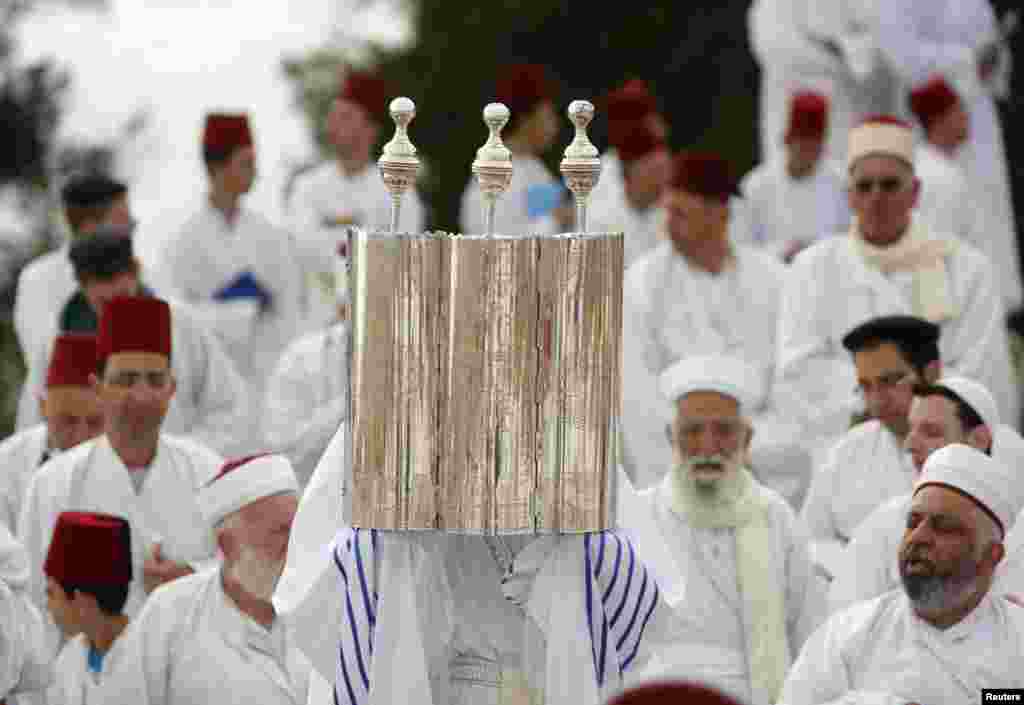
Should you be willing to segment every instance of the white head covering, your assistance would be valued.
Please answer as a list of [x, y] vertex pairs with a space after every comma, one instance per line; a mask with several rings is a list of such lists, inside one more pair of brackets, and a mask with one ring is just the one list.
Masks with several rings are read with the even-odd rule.
[[1002, 462], [998, 462], [982, 452], [963, 444], [951, 444], [932, 453], [926, 461], [914, 490], [915, 495], [923, 486], [935, 484], [951, 487], [967, 495], [993, 516], [1001, 525], [1005, 535], [1011, 529], [1024, 502], [1021, 486], [1012, 467]]
[[253, 502], [274, 495], [289, 492], [298, 493], [299, 489], [291, 463], [282, 455], [259, 455], [226, 462], [218, 475], [200, 489], [198, 499], [201, 511], [208, 524], [213, 526], [232, 513]]
[[914, 138], [912, 128], [901, 121], [868, 121], [855, 127], [850, 131], [848, 148], [847, 171], [851, 170], [859, 159], [872, 155], [888, 155], [902, 159], [910, 165], [914, 165]]
[[957, 377], [943, 377], [934, 384], [945, 388], [957, 395], [975, 411], [984, 423], [993, 433], [1000, 424], [1000, 418], [997, 404], [988, 389], [983, 385], [968, 378], [956, 376]]
[[760, 371], [739, 358], [723, 356], [684, 358], [667, 369], [660, 377], [660, 389], [663, 397], [668, 403], [670, 411], [674, 414], [674, 405], [677, 400], [689, 393], [699, 391], [712, 391], [731, 397], [739, 402], [741, 409], [749, 413], [763, 405], [767, 395], [766, 381]]

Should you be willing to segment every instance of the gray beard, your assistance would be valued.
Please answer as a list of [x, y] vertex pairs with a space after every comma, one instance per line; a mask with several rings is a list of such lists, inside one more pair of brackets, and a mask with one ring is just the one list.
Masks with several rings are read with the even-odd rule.
[[967, 557], [958, 566], [954, 575], [908, 575], [901, 561], [900, 578], [905, 591], [912, 604], [920, 610], [932, 612], [952, 609], [970, 595], [976, 592], [978, 585], [977, 566], [975, 561]]
[[283, 570], [284, 561], [272, 561], [267, 559], [257, 551], [245, 545], [242, 549], [240, 556], [231, 569], [232, 575], [247, 593], [260, 600], [270, 601]]

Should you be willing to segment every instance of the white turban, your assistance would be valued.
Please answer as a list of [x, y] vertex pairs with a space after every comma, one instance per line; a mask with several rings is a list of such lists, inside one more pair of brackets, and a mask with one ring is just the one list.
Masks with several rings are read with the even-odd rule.
[[260, 455], [227, 462], [216, 477], [201, 488], [198, 497], [201, 512], [209, 525], [213, 526], [229, 515], [249, 504], [269, 496], [289, 492], [298, 493], [299, 488], [291, 463], [282, 455]]
[[993, 433], [1000, 424], [1000, 418], [997, 405], [992, 395], [986, 387], [979, 383], [964, 377], [945, 377], [938, 380], [934, 385], [947, 389], [955, 394], [975, 411], [982, 421]]
[[904, 160], [910, 165], [914, 165], [914, 138], [912, 128], [906, 123], [890, 118], [880, 118], [876, 121], [870, 120], [853, 128], [849, 136], [847, 166], [848, 172], [863, 157], [875, 155], [888, 155]]
[[712, 357], [691, 357], [682, 359], [670, 367], [661, 375], [660, 382], [661, 393], [672, 411], [676, 401], [687, 394], [698, 391], [716, 392], [735, 399], [746, 413], [752, 413], [764, 404], [768, 393], [766, 381], [760, 370], [735, 357], [716, 356]]
[[962, 444], [951, 444], [932, 453], [926, 461], [914, 490], [915, 494], [926, 485], [940, 485], [952, 488], [968, 496], [997, 520], [1005, 534], [1010, 531], [1024, 502], [1015, 469], [1007, 464], [1000, 462], [973, 448]]

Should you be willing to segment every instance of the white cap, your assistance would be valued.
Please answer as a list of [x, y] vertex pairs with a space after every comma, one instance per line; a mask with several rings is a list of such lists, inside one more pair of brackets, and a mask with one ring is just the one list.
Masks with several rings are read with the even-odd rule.
[[951, 487], [967, 495], [996, 519], [1006, 535], [1012, 527], [1024, 503], [1021, 491], [1021, 484], [1015, 476], [1013, 468], [969, 446], [961, 444], [951, 444], [933, 452], [926, 461], [914, 490], [915, 495], [924, 486], [933, 484]]
[[229, 515], [249, 504], [267, 497], [288, 492], [298, 493], [299, 488], [292, 465], [283, 455], [258, 455], [228, 461], [214, 478], [200, 488], [198, 500], [202, 514], [209, 525], [213, 526]]
[[1000, 418], [997, 405], [993, 397], [987, 388], [981, 384], [965, 377], [945, 377], [938, 380], [934, 385], [948, 389], [955, 394], [976, 412], [982, 421], [993, 433], [1000, 424]]
[[741, 408], [751, 413], [762, 405], [767, 395], [766, 381], [760, 370], [738, 358], [723, 356], [684, 358], [667, 369], [660, 377], [661, 393], [670, 406], [687, 394], [698, 391], [716, 392], [737, 400]]
[[910, 165], [914, 165], [914, 135], [910, 125], [902, 121], [886, 117], [880, 117], [876, 119], [870, 119], [850, 130], [848, 146], [847, 171], [851, 170], [857, 161], [864, 157], [874, 155], [887, 155], [902, 159]]

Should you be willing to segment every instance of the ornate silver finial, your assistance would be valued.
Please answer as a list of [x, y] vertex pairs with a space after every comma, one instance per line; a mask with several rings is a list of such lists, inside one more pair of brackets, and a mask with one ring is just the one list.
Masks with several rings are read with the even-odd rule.
[[414, 186], [420, 166], [420, 162], [417, 156], [417, 150], [408, 137], [407, 130], [416, 113], [414, 101], [406, 97], [398, 97], [391, 101], [389, 108], [391, 117], [396, 127], [394, 137], [382, 148], [382, 155], [378, 161], [378, 167], [385, 185], [392, 197], [391, 224], [390, 230], [392, 234], [398, 233], [401, 199], [405, 192]]
[[566, 149], [560, 167], [567, 188], [574, 194], [576, 205], [576, 225], [579, 232], [587, 232], [587, 207], [590, 194], [599, 181], [601, 169], [598, 150], [591, 142], [587, 134], [587, 129], [595, 114], [595, 109], [592, 103], [582, 100], [577, 100], [570, 103], [567, 112], [570, 121], [575, 127], [575, 137]]
[[507, 189], [512, 179], [513, 168], [510, 150], [502, 143], [501, 132], [510, 117], [510, 110], [502, 103], [490, 103], [483, 109], [483, 119], [489, 130], [489, 135], [485, 144], [477, 150], [477, 156], [472, 166], [472, 172], [477, 178], [484, 201], [484, 213], [486, 225], [486, 235], [490, 236], [494, 235], [494, 224], [496, 202]]

